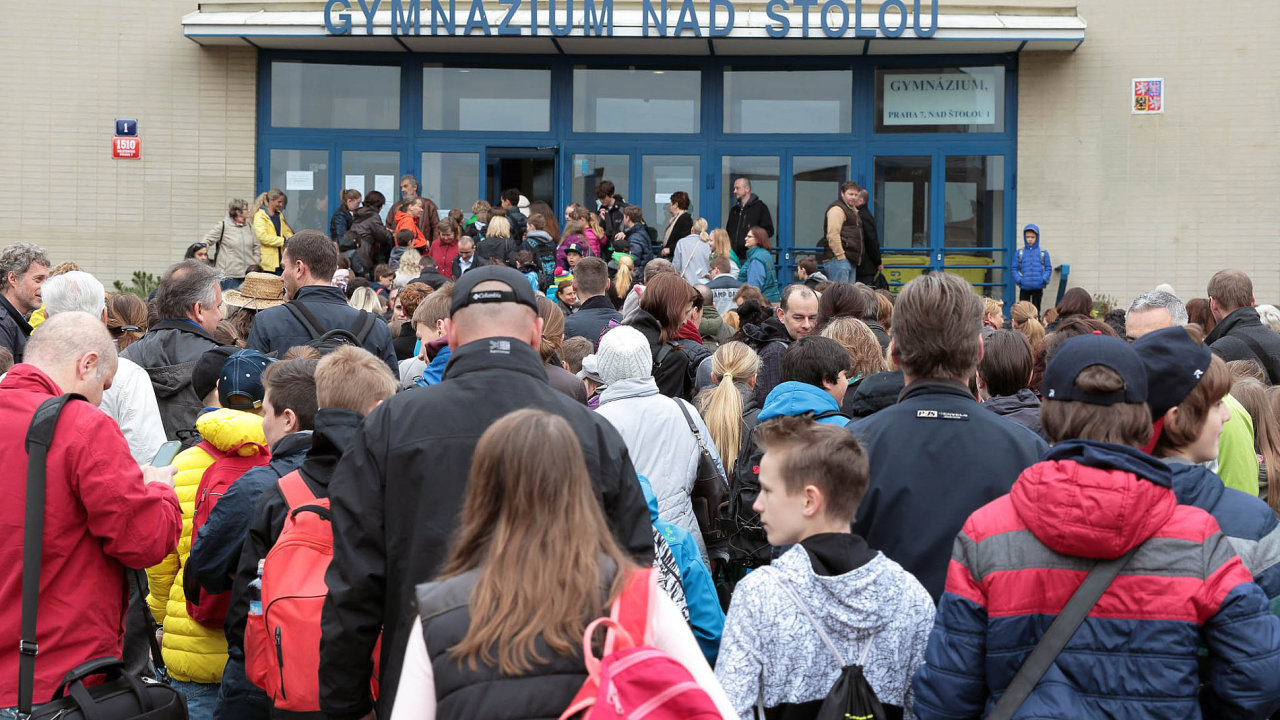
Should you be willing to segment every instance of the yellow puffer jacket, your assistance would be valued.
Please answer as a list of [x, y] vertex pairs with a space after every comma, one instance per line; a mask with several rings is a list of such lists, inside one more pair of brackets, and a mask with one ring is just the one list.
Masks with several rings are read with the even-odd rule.
[[274, 224], [268, 212], [260, 207], [255, 213], [253, 219], [253, 229], [260, 245], [260, 264], [264, 272], [275, 272], [281, 265], [284, 241], [294, 234], [281, 212], [280, 216], [281, 228], [279, 233], [276, 232]]
[[[189, 617], [183, 587], [183, 569], [191, 549], [191, 534], [197, 491], [204, 472], [213, 462], [213, 457], [199, 447], [191, 447], [175, 457], [175, 489], [182, 512], [182, 531], [176, 552], [147, 571], [150, 591], [148, 603], [156, 620], [163, 627], [162, 654], [170, 675], [178, 681], [202, 683], [219, 683], [227, 657], [226, 639], [222, 628], [207, 628]], [[219, 409], [197, 418], [196, 426], [204, 439], [223, 451], [248, 442], [265, 447], [261, 416], [229, 409]], [[247, 456], [259, 451], [257, 447], [248, 444], [240, 453]]]

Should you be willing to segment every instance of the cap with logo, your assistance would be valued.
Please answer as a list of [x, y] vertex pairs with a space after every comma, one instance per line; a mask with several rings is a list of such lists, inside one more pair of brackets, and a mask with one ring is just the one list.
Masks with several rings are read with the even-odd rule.
[[[489, 265], [468, 271], [455, 283], [452, 293], [450, 315], [455, 314], [461, 309], [470, 305], [486, 303], [517, 303], [525, 305], [538, 312], [536, 296], [527, 278], [515, 269], [501, 265]], [[475, 290], [476, 286], [489, 281], [495, 281], [508, 285], [508, 290], [498, 289]]]
[[261, 407], [265, 396], [265, 390], [261, 377], [266, 367], [275, 361], [258, 351], [246, 349], [232, 354], [223, 364], [218, 383], [219, 400], [222, 407], [239, 410], [253, 410]]
[[1207, 347], [1194, 341], [1183, 327], [1174, 326], [1154, 331], [1142, 336], [1132, 344], [1133, 350], [1137, 353], [1144, 365], [1148, 376], [1148, 403], [1154, 420], [1162, 418], [1168, 410], [1178, 405], [1187, 398], [1203, 377], [1212, 360], [1212, 351]]
[[[1148, 394], [1146, 369], [1137, 353], [1124, 341], [1116, 337], [1098, 334], [1091, 334], [1068, 339], [1056, 350], [1045, 371], [1042, 387], [1042, 398], [1063, 401], [1079, 401], [1102, 406], [1108, 406], [1123, 403], [1146, 403]], [[1102, 366], [1111, 369], [1121, 377], [1125, 387], [1113, 392], [1101, 393], [1087, 392], [1076, 384], [1077, 376], [1085, 369], [1094, 366]]]

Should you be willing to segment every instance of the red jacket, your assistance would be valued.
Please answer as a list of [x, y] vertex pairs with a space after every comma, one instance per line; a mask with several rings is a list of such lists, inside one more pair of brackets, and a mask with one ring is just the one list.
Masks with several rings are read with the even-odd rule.
[[456, 237], [448, 244], [439, 236], [430, 246], [428, 253], [436, 262], [437, 270], [447, 278], [454, 280], [452, 273], [454, 260], [458, 255], [458, 245]]
[[[48, 702], [64, 674], [85, 661], [103, 656], [120, 657], [128, 592], [124, 568], [145, 568], [163, 560], [177, 546], [182, 517], [174, 490], [161, 482], [144, 485], [141, 473], [118, 426], [96, 407], [84, 402], [70, 402], [62, 412], [48, 457], [44, 532], [37, 631], [38, 653], [35, 670], [34, 702]], [[48, 376], [30, 364], [17, 364], [0, 383], [0, 437], [0, 561], [0, 646], [16, 649], [20, 635], [23, 537], [27, 460], [23, 441], [32, 415], [41, 402], [62, 392]], [[16, 706], [17, 651], [0, 652], [0, 707]]]
[[427, 241], [418, 224], [417, 218], [403, 211], [397, 211], [395, 214], [395, 224], [394, 233], [398, 233], [401, 230], [412, 230], [414, 237], [411, 247], [420, 251], [424, 249], [427, 245]]

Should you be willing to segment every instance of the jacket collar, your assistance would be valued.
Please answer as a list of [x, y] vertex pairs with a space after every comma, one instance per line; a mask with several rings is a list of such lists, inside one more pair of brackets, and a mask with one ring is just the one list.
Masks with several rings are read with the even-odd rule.
[[270, 448], [273, 459], [294, 454], [307, 452], [312, 443], [313, 431], [303, 430], [283, 436]]
[[358, 413], [349, 410], [334, 408], [326, 408], [318, 411], [315, 417], [310, 449], [301, 467], [301, 472], [308, 479], [322, 486], [327, 486], [337, 464], [346, 450], [353, 446], [356, 434], [363, 419]]
[[340, 304], [347, 305], [345, 296], [341, 288], [325, 285], [308, 285], [299, 288], [295, 293], [292, 300], [306, 299], [321, 302]]
[[14, 319], [18, 326], [26, 336], [29, 336], [33, 330], [27, 320], [8, 300], [1, 292], [0, 295], [0, 304], [7, 313]]
[[612, 302], [604, 295], [597, 295], [586, 299], [579, 307], [579, 311], [598, 308], [603, 309], [607, 309], [611, 311], [615, 311]]
[[1211, 344], [1227, 334], [1236, 327], [1261, 326], [1260, 317], [1255, 307], [1241, 307], [1233, 311], [1214, 327], [1205, 340], [1205, 344]]
[[511, 337], [492, 337], [474, 341], [457, 348], [452, 354], [444, 372], [444, 380], [452, 380], [468, 373], [495, 370], [519, 372], [538, 379], [544, 383], [548, 382], [541, 358], [536, 351], [525, 342]]
[[1003, 414], [1022, 409], [1038, 409], [1040, 405], [1039, 400], [1029, 388], [1023, 388], [1014, 395], [1010, 396], [993, 396], [982, 402], [981, 404], [999, 413]]
[[1169, 457], [1162, 460], [1170, 468], [1173, 488], [1179, 503], [1194, 506], [1211, 512], [1225, 491], [1225, 487], [1220, 478], [1208, 469], [1183, 458]]
[[898, 397], [898, 402], [902, 402], [910, 398], [925, 395], [952, 395], [966, 398], [976, 403], [967, 386], [960, 382], [952, 379], [936, 378], [919, 378], [903, 388]]
[[651, 375], [643, 378], [629, 378], [613, 383], [604, 389], [600, 397], [600, 402], [602, 406], [613, 401], [658, 395], [658, 390], [655, 379]]
[[61, 388], [46, 374], [35, 366], [25, 363], [18, 363], [11, 368], [0, 384], [0, 388], [7, 390], [18, 390], [56, 396], [63, 394]]
[[190, 321], [182, 319], [170, 319], [158, 322], [149, 329], [148, 335], [161, 330], [172, 329], [201, 336], [215, 343], [218, 343], [204, 328]]
[[1071, 460], [1089, 467], [1108, 470], [1117, 470], [1134, 474], [1151, 482], [1166, 488], [1172, 487], [1171, 469], [1164, 463], [1134, 448], [1125, 445], [1076, 439], [1062, 441], [1054, 445], [1044, 456], [1044, 461], [1063, 460]]

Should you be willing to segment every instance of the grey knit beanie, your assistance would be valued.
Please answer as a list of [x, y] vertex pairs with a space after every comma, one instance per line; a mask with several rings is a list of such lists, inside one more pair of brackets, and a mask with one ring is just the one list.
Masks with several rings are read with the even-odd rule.
[[630, 326], [620, 326], [608, 331], [601, 340], [597, 355], [599, 374], [606, 385], [612, 385], [621, 380], [651, 376], [653, 362], [648, 341], [642, 333]]

